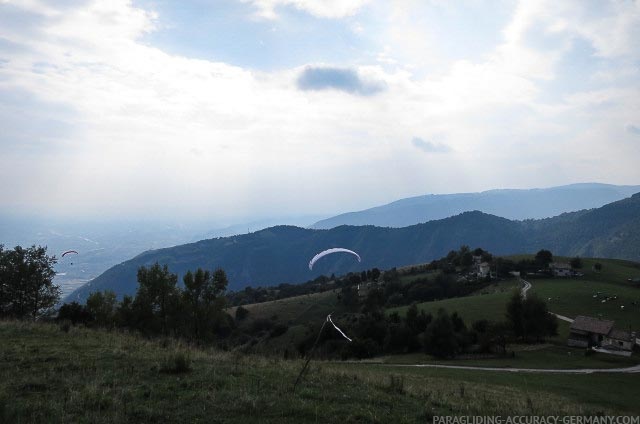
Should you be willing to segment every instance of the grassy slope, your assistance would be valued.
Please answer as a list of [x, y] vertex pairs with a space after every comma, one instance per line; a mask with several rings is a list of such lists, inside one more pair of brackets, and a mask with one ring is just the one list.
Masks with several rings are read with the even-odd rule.
[[[0, 322], [0, 422], [214, 422], [235, 423], [258, 422], [394, 422], [398, 423], [423, 421], [434, 415], [456, 414], [475, 415], [500, 414], [505, 415], [541, 413], [546, 414], [640, 413], [637, 395], [640, 391], [640, 381], [636, 375], [597, 374], [580, 376], [505, 374], [490, 372], [383, 367], [375, 365], [312, 362], [311, 370], [295, 394], [290, 391], [302, 361], [285, 361], [188, 348], [170, 341], [149, 341], [130, 335], [74, 328], [68, 333], [61, 332], [55, 325]], [[188, 355], [192, 361], [192, 371], [181, 374], [162, 372], [163, 364], [176, 353]]]
[[[597, 317], [599, 313], [604, 318], [616, 320], [620, 328], [640, 329], [640, 285], [630, 283], [626, 280], [640, 274], [640, 264], [627, 261], [604, 259], [583, 259], [583, 278], [530, 279], [533, 286], [530, 292], [537, 295], [548, 303], [549, 311], [572, 317], [582, 314]], [[501, 282], [491, 290], [484, 290], [478, 295], [421, 303], [418, 307], [434, 315], [441, 307], [450, 312], [457, 311], [468, 325], [479, 319], [500, 320], [504, 318], [505, 306], [518, 283], [514, 280]], [[618, 295], [618, 300], [601, 303], [605, 294], [609, 296]], [[603, 267], [599, 273], [592, 270], [592, 265], [599, 261]], [[388, 312], [398, 311], [402, 316], [406, 311], [407, 307], [388, 309]], [[592, 298], [599, 290], [602, 294], [598, 299]], [[560, 262], [569, 258], [555, 258]], [[526, 254], [521, 258], [533, 258]], [[626, 306], [621, 310], [620, 305]], [[635, 301], [636, 305], [631, 304]]]
[[[338, 291], [329, 290], [328, 291], [299, 296], [267, 302], [247, 305], [242, 306], [249, 311], [248, 322], [257, 319], [267, 319], [274, 318], [279, 322], [291, 324], [303, 324], [314, 318], [322, 318], [331, 313], [342, 312], [342, 307], [338, 301], [337, 296]], [[235, 314], [236, 306], [227, 311], [233, 316]]]
[[[250, 311], [248, 317], [238, 324], [242, 327], [249, 328], [255, 320], [262, 319], [271, 320], [275, 323], [285, 324], [288, 328], [287, 332], [277, 337], [262, 337], [259, 343], [253, 347], [253, 351], [268, 354], [282, 355], [286, 351], [295, 352], [295, 347], [312, 333], [316, 334], [327, 314], [334, 314], [333, 317], [339, 319], [340, 315], [346, 309], [338, 300], [337, 295], [339, 291], [328, 291], [299, 296], [267, 302], [247, 305], [242, 306]], [[236, 307], [229, 308], [228, 313], [234, 316]]]
[[[604, 266], [599, 274], [590, 268], [596, 260], [586, 259], [583, 271], [585, 277], [565, 279], [531, 280], [533, 286], [531, 291], [548, 302], [549, 310], [573, 318], [578, 315], [586, 315], [614, 320], [618, 328], [635, 330], [640, 329], [640, 286], [631, 284], [626, 280], [640, 274], [638, 265], [627, 261], [609, 260], [598, 260]], [[607, 297], [611, 297], [617, 294], [617, 299], [601, 302]]]
[[[633, 285], [626, 280], [640, 273], [639, 264], [627, 261], [603, 259], [583, 259], [583, 269], [584, 277], [565, 279], [530, 279], [533, 286], [530, 292], [537, 295], [548, 303], [549, 311], [572, 317], [579, 315], [601, 316], [616, 321], [616, 327], [624, 329], [640, 329], [640, 287]], [[518, 351], [518, 345], [509, 348], [517, 351], [515, 358], [480, 359], [455, 361], [459, 365], [500, 367], [563, 368], [601, 368], [620, 367], [638, 363], [640, 359], [637, 354], [630, 358], [622, 358], [599, 354], [587, 358], [583, 356], [581, 350], [565, 347], [569, 331], [569, 323], [559, 320], [558, 335], [548, 341], [554, 344], [535, 351]], [[514, 281], [504, 281], [472, 296], [421, 303], [418, 308], [434, 315], [441, 307], [450, 312], [457, 311], [469, 326], [477, 319], [503, 320], [507, 303], [513, 291], [519, 284]], [[437, 363], [438, 361], [421, 354], [389, 356], [383, 360], [389, 363]], [[604, 294], [609, 296], [618, 295], [617, 300], [601, 303]], [[390, 308], [387, 313], [398, 311], [402, 316], [408, 307]], [[603, 267], [601, 272], [592, 271], [592, 265], [599, 261]], [[598, 291], [602, 292], [598, 299], [592, 298]], [[570, 258], [560, 258], [556, 261], [568, 261]], [[523, 255], [519, 258], [533, 258], [528, 255]], [[626, 305], [623, 310], [619, 305]]]
[[[467, 324], [470, 325], [475, 321], [483, 318], [495, 321], [504, 320], [505, 306], [513, 292], [520, 284], [514, 280], [508, 280], [493, 285], [479, 293], [466, 297], [446, 299], [438, 301], [426, 302], [418, 304], [418, 309], [436, 315], [439, 309], [442, 308], [450, 312], [457, 311]], [[404, 307], [391, 308], [386, 311], [389, 313], [396, 311], [403, 317], [409, 306], [402, 306]]]

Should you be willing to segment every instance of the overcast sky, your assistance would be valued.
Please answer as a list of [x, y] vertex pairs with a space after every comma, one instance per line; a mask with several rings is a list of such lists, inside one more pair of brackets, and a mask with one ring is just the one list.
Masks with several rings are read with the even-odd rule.
[[59, 214], [228, 218], [345, 212], [414, 195], [478, 191], [495, 188], [531, 188], [593, 181], [618, 184], [640, 184], [640, 1], [423, 1], [314, 0], [168, 1], [0, 0], [0, 210]]

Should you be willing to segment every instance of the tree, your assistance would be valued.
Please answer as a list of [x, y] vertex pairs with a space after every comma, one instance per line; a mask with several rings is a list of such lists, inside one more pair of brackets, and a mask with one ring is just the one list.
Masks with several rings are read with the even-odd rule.
[[75, 301], [70, 303], [66, 303], [61, 306], [59, 310], [57, 319], [61, 321], [66, 320], [70, 321], [74, 325], [80, 323], [85, 324], [91, 320], [91, 316], [84, 306]]
[[98, 291], [98, 292], [91, 293], [87, 299], [86, 306], [87, 311], [96, 325], [104, 327], [112, 327], [115, 323], [115, 316], [117, 303], [115, 291], [107, 290], [103, 292]]
[[543, 249], [539, 251], [538, 251], [535, 256], [535, 262], [539, 265], [545, 267], [547, 267], [549, 263], [553, 262], [553, 257], [552, 252], [548, 251], [550, 250]]
[[188, 270], [183, 279], [185, 288], [183, 292], [183, 297], [187, 314], [190, 318], [194, 335], [198, 338], [205, 336], [206, 331], [214, 328], [219, 318], [219, 312], [223, 310], [225, 299], [221, 296], [227, 288], [228, 280], [224, 270], [218, 269], [212, 273], [198, 268], [195, 274]]
[[235, 317], [237, 321], [239, 321], [244, 320], [249, 314], [249, 310], [241, 306], [238, 306], [237, 310], [236, 308]]
[[46, 247], [36, 246], [34, 245], [26, 249], [18, 246], [11, 250], [5, 250], [0, 244], [0, 315], [9, 316], [17, 318], [24, 318], [29, 316], [34, 319], [48, 312], [60, 299], [61, 291], [59, 287], [53, 284], [53, 279], [55, 275], [54, 266], [57, 261], [55, 257], [51, 257], [46, 254]]
[[575, 269], [581, 269], [583, 265], [582, 261], [580, 257], [573, 257], [570, 262], [570, 266]]
[[507, 305], [507, 312], [506, 312], [508, 323], [510, 324], [511, 330], [516, 337], [523, 337], [525, 329], [524, 322], [524, 310], [523, 299], [520, 291], [514, 291], [513, 295]]
[[593, 269], [598, 272], [600, 272], [602, 269], [602, 264], [598, 262], [597, 262], [593, 265]]
[[543, 340], [545, 336], [557, 334], [557, 322], [556, 317], [548, 313], [547, 307], [545, 302], [533, 295], [524, 299], [521, 295], [519, 291], [515, 292], [507, 305], [507, 317], [509, 326], [515, 337], [527, 341], [533, 338], [537, 341]]
[[171, 314], [175, 309], [177, 305], [178, 295], [178, 291], [176, 287], [177, 279], [177, 275], [170, 273], [166, 264], [162, 268], [157, 262], [149, 268], [143, 266], [138, 269], [137, 279], [139, 284], [134, 303], [140, 318], [140, 324], [148, 330], [154, 332], [161, 331], [165, 336], [168, 332], [170, 322], [169, 319]]
[[381, 273], [379, 269], [377, 268], [373, 268], [372, 270], [371, 268], [371, 273], [370, 277], [372, 281], [377, 281], [380, 276]]
[[523, 315], [524, 319], [524, 334], [525, 338], [533, 338], [538, 342], [544, 339], [545, 336], [557, 334], [557, 320], [555, 316], [548, 313], [547, 306], [545, 302], [533, 295], [527, 298], [524, 303]]
[[426, 330], [424, 342], [425, 351], [439, 358], [449, 358], [455, 356], [458, 350], [458, 342], [451, 319], [444, 309], [440, 309], [435, 319], [429, 325]]

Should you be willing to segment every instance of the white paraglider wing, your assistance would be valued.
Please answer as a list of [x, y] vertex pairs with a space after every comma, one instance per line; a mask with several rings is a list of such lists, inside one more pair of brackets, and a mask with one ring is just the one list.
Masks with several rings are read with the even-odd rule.
[[355, 252], [351, 250], [343, 248], [332, 248], [321, 252], [314, 256], [309, 263], [309, 269], [312, 270], [313, 266], [318, 260], [327, 255], [340, 252], [349, 253], [353, 255], [355, 255], [358, 260], [358, 262], [361, 262], [361, 259], [359, 255]]

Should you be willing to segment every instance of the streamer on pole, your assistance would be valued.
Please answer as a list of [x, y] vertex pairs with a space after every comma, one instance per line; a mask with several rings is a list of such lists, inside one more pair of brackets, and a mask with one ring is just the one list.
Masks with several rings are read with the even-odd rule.
[[330, 313], [327, 317], [327, 321], [331, 323], [338, 332], [340, 332], [341, 335], [350, 342], [352, 342], [352, 339], [351, 339], [347, 336], [345, 334], [340, 328], [338, 328], [332, 320], [331, 318], [331, 314]]
[[293, 388], [293, 392], [295, 392], [297, 386], [301, 380], [306, 370], [320, 339], [323, 330], [328, 321], [333, 325], [335, 329], [341, 333], [343, 337], [345, 337], [349, 342], [353, 341], [343, 333], [333, 322], [331, 318], [331, 314], [329, 314], [323, 324], [319, 332], [306, 361], [295, 382]]

